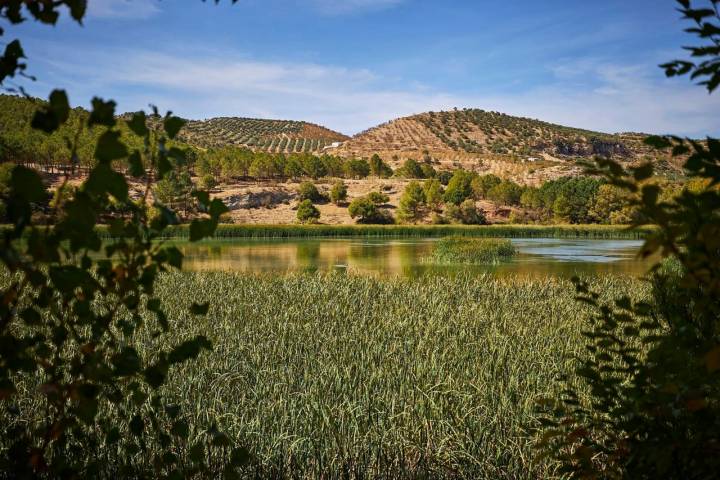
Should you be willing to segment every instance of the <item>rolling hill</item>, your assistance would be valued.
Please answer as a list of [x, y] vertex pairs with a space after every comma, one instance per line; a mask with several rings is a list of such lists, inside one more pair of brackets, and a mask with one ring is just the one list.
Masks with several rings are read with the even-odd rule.
[[205, 148], [231, 145], [242, 146], [273, 153], [285, 153], [302, 152], [319, 153], [336, 142], [347, 141], [349, 137], [315, 124], [299, 121], [269, 120], [234, 117], [220, 117], [202, 121], [191, 121], [181, 130], [180, 138], [189, 144]]
[[377, 153], [395, 168], [409, 158], [428, 161], [442, 168], [464, 168], [481, 172], [487, 172], [529, 183], [537, 183], [549, 178], [580, 173], [579, 162], [598, 156], [609, 157], [625, 163], [635, 163], [645, 159], [658, 162], [662, 170], [673, 171], [678, 170], [667, 158], [663, 158], [642, 142], [648, 135], [636, 133], [610, 134], [562, 126], [537, 120], [476, 109], [455, 110], [451, 111], [429, 112], [393, 120], [360, 133], [330, 152], [345, 157], [368, 157]]

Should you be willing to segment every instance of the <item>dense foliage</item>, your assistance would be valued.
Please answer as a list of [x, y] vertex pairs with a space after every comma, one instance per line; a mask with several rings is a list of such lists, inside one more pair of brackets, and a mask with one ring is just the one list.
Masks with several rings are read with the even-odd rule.
[[[593, 309], [592, 322], [586, 334], [586, 352], [578, 359], [577, 378], [567, 377], [564, 381], [565, 393], [557, 400], [548, 402], [541, 443], [547, 453], [561, 464], [559, 473], [578, 478], [715, 478], [720, 468], [720, 298], [720, 141], [708, 137], [707, 142], [661, 137], [648, 139], [648, 144], [686, 159], [684, 166], [689, 175], [700, 182], [697, 188], [686, 188], [674, 199], [668, 201], [659, 185], [647, 181], [654, 175], [651, 163], [627, 170], [610, 160], [599, 160], [598, 169], [613, 186], [624, 191], [632, 207], [638, 211], [637, 224], [653, 223], [659, 227], [646, 241], [642, 251], [644, 257], [658, 254], [668, 260], [656, 266], [650, 278], [653, 286], [653, 299], [630, 294], [617, 296], [613, 302], [598, 297], [598, 290], [580, 280], [576, 281], [580, 299]], [[712, 45], [690, 49], [692, 56], [710, 58], [697, 66], [692, 62], [678, 61], [665, 66], [669, 75], [690, 73], [712, 92], [718, 87], [720, 16], [717, 0], [699, 1], [679, 0], [680, 12], [696, 25], [688, 30]]]
[[[230, 438], [218, 430], [211, 417], [191, 424], [181, 404], [166, 396], [163, 387], [179, 367], [213, 347], [204, 335], [169, 340], [170, 323], [154, 288], [159, 274], [181, 266], [182, 252], [155, 240], [176, 217], [172, 209], [158, 200], [150, 204], [154, 181], [162, 182], [187, 162], [188, 152], [172, 144], [184, 122], [175, 116], [139, 112], [119, 123], [115, 116], [115, 102], [94, 98], [92, 112], [72, 112], [65, 91], [55, 89], [34, 113], [11, 111], [11, 119], [29, 123], [32, 141], [20, 147], [34, 149], [55, 138], [64, 138], [63, 151], [69, 165], [78, 166], [82, 154], [92, 158], [86, 180], [75, 188], [65, 179], [52, 201], [38, 172], [21, 164], [3, 168], [2, 200], [10, 226], [2, 231], [0, 248], [3, 271], [0, 300], [0, 472], [13, 478], [182, 477], [238, 474], [237, 468], [247, 460], [247, 451], [233, 447]], [[30, 2], [10, 0], [0, 3], [0, 17], [13, 25], [26, 21], [26, 15], [43, 23], [55, 25], [64, 6], [79, 23], [85, 14], [86, 1]], [[225, 206], [204, 192], [192, 192], [203, 216], [190, 224], [191, 241], [212, 235]], [[0, 59], [0, 83], [6, 86], [9, 79], [25, 71], [20, 41], [13, 40]], [[121, 161], [132, 176], [145, 179], [145, 190], [140, 199], [131, 199], [126, 178], [113, 167]], [[37, 225], [32, 214], [39, 204], [53, 209], [54, 221], [50, 226]], [[95, 226], [102, 217], [108, 224], [113, 240], [103, 242]], [[208, 304], [192, 304], [185, 313], [196, 319], [207, 312]], [[9, 151], [5, 142], [2, 155], [16, 155], [18, 150]], [[37, 163], [34, 151], [23, 163]], [[140, 349], [140, 338], [153, 348]]]

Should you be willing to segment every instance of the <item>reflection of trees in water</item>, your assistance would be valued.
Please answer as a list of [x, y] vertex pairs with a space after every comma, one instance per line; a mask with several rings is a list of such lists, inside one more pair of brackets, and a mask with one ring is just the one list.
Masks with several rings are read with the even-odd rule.
[[496, 265], [469, 266], [465, 265], [434, 265], [423, 261], [430, 253], [433, 243], [407, 239], [379, 240], [352, 239], [348, 240], [304, 240], [206, 243], [198, 245], [177, 244], [186, 255], [184, 265], [187, 270], [256, 272], [317, 272], [338, 271], [354, 274], [390, 277], [395, 276], [413, 278], [425, 275], [449, 276], [469, 273], [478, 275], [488, 273], [496, 277], [529, 277], [539, 279], [554, 276], [569, 278], [574, 275], [621, 274], [639, 276], [646, 273], [646, 263], [629, 258], [617, 262], [605, 263], [561, 262], [551, 258], [522, 254], [513, 261]]
[[296, 265], [301, 272], [314, 273], [319, 270], [320, 248], [320, 242], [303, 242], [296, 245]]

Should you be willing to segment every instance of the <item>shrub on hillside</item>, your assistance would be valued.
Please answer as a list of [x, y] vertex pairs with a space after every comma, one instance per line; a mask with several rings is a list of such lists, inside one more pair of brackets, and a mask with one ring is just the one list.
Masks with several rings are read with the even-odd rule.
[[217, 182], [213, 174], [205, 174], [200, 178], [199, 183], [200, 188], [204, 189], [205, 190], [209, 190], [213, 188], [217, 185]]
[[487, 224], [487, 221], [483, 211], [478, 209], [474, 201], [470, 199], [467, 199], [459, 206], [452, 204], [448, 205], [446, 212], [447, 217], [457, 223], [461, 223], [467, 225], [482, 225]]
[[373, 192], [368, 193], [367, 198], [376, 205], [383, 205], [389, 202], [389, 196], [380, 192], [373, 191]]
[[326, 200], [325, 196], [321, 194], [313, 182], [304, 182], [299, 185], [298, 191], [298, 197], [301, 201], [308, 200], [314, 203], [317, 202], [321, 202]]
[[367, 197], [359, 197], [351, 202], [348, 209], [351, 218], [355, 219], [357, 218], [358, 223], [369, 224], [386, 224], [393, 223], [392, 217], [386, 212], [380, 209], [378, 205]]
[[297, 218], [300, 222], [305, 223], [315, 223], [320, 217], [320, 212], [313, 204], [309, 199], [307, 199], [300, 202], [298, 206], [297, 213]]
[[348, 189], [344, 182], [338, 181], [334, 183], [332, 188], [330, 192], [330, 199], [333, 203], [337, 205], [346, 200], [347, 196]]

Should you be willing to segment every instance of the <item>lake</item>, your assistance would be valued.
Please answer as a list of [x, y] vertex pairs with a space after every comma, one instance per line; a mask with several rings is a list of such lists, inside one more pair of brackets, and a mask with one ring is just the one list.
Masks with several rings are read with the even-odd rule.
[[488, 273], [499, 276], [526, 276], [541, 277], [550, 275], [568, 277], [579, 274], [613, 273], [640, 276], [647, 272], [650, 263], [635, 258], [642, 241], [633, 240], [541, 239], [512, 239], [519, 254], [512, 260], [495, 265], [440, 265], [427, 261], [436, 238], [421, 239], [415, 238], [313, 238], [309, 239], [247, 239], [208, 241], [196, 244], [182, 243], [177, 244], [185, 256], [184, 269], [191, 271], [230, 271], [263, 273], [326, 272], [335, 271], [358, 275], [416, 277], [424, 275], [454, 275], [465, 272]]

